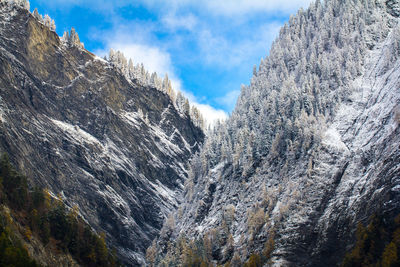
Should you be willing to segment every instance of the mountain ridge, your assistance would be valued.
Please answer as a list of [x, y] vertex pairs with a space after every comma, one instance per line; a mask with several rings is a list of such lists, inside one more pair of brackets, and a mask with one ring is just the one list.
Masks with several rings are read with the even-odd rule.
[[125, 264], [134, 265], [143, 263], [145, 249], [158, 232], [165, 217], [180, 201], [179, 194], [187, 174], [186, 163], [202, 142], [204, 135], [201, 129], [194, 124], [189, 115], [178, 111], [176, 105], [166, 93], [138, 81], [128, 79], [119, 68], [85, 50], [73, 32], [71, 42], [65, 43], [52, 29], [26, 10], [25, 1], [16, 2], [2, 1], [0, 19], [0, 81], [1, 131], [0, 150], [7, 151], [18, 170], [31, 177], [33, 183], [47, 188], [55, 195], [59, 194], [70, 207], [78, 205], [81, 216], [98, 232], [105, 232], [107, 240], [114, 247]]
[[235, 109], [226, 124], [217, 125], [213, 133], [208, 136], [199, 155], [192, 160], [192, 171], [186, 185], [184, 202], [174, 216], [174, 224], [165, 224], [160, 236], [149, 250], [149, 263], [159, 266], [165, 264], [218, 264], [258, 266], [305, 266], [340, 265], [346, 251], [353, 245], [356, 226], [360, 222], [366, 224], [373, 213], [388, 214], [391, 220], [400, 212], [397, 189], [399, 164], [398, 140], [399, 126], [398, 118], [399, 108], [399, 22], [397, 13], [398, 1], [316, 1], [306, 10], [301, 10], [283, 27], [269, 54], [255, 71], [249, 86], [243, 86]]
[[[235, 109], [227, 122], [218, 122], [206, 137], [200, 128], [202, 119], [193, 112], [184, 97], [175, 94], [168, 79], [163, 80], [145, 71], [142, 65], [133, 66], [120, 52], [110, 51], [109, 60], [101, 59], [85, 50], [74, 30], [60, 38], [54, 31], [55, 25], [49, 17], [42, 18], [37, 12], [29, 13], [26, 1], [0, 1], [0, 151], [8, 151], [14, 164], [36, 183], [49, 188], [53, 195], [57, 194], [71, 207], [77, 205], [82, 217], [98, 232], [102, 232], [126, 265], [177, 266], [225, 265], [230, 266], [332, 266], [359, 261], [357, 251], [379, 225], [396, 225], [400, 211], [400, 154], [399, 150], [400, 112], [400, 5], [398, 0], [348, 0], [316, 1], [306, 10], [302, 9], [283, 26], [267, 57], [262, 59], [248, 86], [243, 86]], [[375, 253], [386, 251], [389, 243], [400, 251], [400, 242], [381, 239]], [[361, 264], [381, 264], [381, 255], [367, 256]], [[383, 224], [373, 219], [375, 214], [383, 217]]]

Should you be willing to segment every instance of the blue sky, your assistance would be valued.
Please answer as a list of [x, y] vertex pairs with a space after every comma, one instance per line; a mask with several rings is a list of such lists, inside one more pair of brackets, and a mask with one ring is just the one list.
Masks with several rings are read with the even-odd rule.
[[127, 58], [132, 58], [135, 63], [142, 62], [149, 71], [155, 71], [163, 76], [166, 72], [173, 82], [175, 89], [183, 91], [190, 100], [198, 106], [208, 120], [225, 117], [233, 109], [242, 84], [249, 84], [253, 66], [259, 64], [261, 58], [266, 56], [273, 41], [278, 34], [280, 28], [300, 7], [307, 8], [311, 0], [196, 0], [150, 0], [134, 1], [122, 0], [118, 1], [92, 0], [30, 0], [31, 10], [36, 7], [41, 15], [48, 14], [56, 23], [58, 35], [62, 35], [64, 31], [74, 27], [86, 49], [100, 56], [107, 54], [110, 48], [123, 51]]

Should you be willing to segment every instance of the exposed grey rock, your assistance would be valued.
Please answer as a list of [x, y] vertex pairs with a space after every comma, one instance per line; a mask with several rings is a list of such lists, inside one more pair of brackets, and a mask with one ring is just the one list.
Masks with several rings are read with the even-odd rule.
[[400, 4], [398, 0], [386, 0], [386, 4], [388, 9], [388, 12], [392, 15], [398, 17], [400, 16]]
[[[98, 232], [105, 231], [108, 240], [117, 250], [124, 263], [132, 265], [143, 263], [145, 249], [158, 234], [165, 218], [179, 203], [184, 180], [187, 176], [187, 162], [203, 141], [203, 132], [195, 126], [187, 115], [178, 112], [167, 95], [151, 87], [144, 87], [135, 81], [129, 80], [116, 68], [77, 45], [65, 46], [57, 34], [41, 23], [29, 12], [17, 6], [0, 3], [0, 151], [7, 152], [18, 169], [33, 179], [32, 183], [47, 187], [53, 194], [59, 194], [70, 205], [77, 205], [83, 218]], [[77, 37], [70, 42], [79, 43]], [[77, 36], [73, 31], [71, 37]]]
[[[354, 245], [356, 226], [358, 222], [366, 223], [372, 214], [386, 214], [389, 219], [400, 213], [400, 109], [400, 70], [399, 21], [396, 14], [396, 1], [318, 1], [308, 10], [302, 10], [284, 26], [269, 55], [255, 72], [250, 85], [243, 87], [236, 108], [228, 122], [208, 137], [200, 155], [192, 164], [192, 174], [187, 182], [183, 204], [175, 214], [175, 226], [165, 225], [157, 242], [157, 249], [164, 254], [156, 263], [168, 262], [181, 263], [174, 250], [178, 250], [182, 238], [205, 244], [210, 235], [217, 248], [206, 249], [200, 244], [210, 263], [223, 264], [232, 259], [236, 252], [244, 263], [252, 253], [261, 253], [269, 239], [276, 240], [272, 256], [267, 265], [282, 266], [335, 266], [341, 263], [345, 252]], [[233, 254], [226, 237], [231, 233], [234, 243]], [[167, 242], [175, 242], [171, 249], [167, 248]]]

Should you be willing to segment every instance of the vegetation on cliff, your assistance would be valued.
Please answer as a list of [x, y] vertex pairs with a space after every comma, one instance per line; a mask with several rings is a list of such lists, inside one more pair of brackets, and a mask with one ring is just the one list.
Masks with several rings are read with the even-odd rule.
[[[1, 206], [0, 215], [0, 265], [25, 266], [39, 266], [39, 264], [28, 255], [27, 249], [23, 245], [24, 241], [29, 243], [32, 238], [36, 238], [42, 242], [44, 246], [56, 254], [59, 253], [68, 253], [80, 264], [84, 266], [118, 266], [116, 256], [110, 252], [106, 245], [104, 234], [97, 235], [79, 216], [78, 207], [68, 209], [63, 202], [60, 197], [53, 197], [49, 191], [40, 189], [37, 187], [30, 189], [27, 182], [27, 178], [17, 172], [10, 162], [7, 155], [5, 153], [0, 160], [0, 202]], [[20, 240], [19, 236], [23, 237], [24, 240]]]
[[370, 222], [366, 227], [361, 223], [358, 224], [356, 235], [357, 240], [353, 249], [345, 255], [342, 265], [343, 267], [358, 266], [380, 266], [385, 267], [400, 266], [400, 214], [393, 221], [382, 216], [373, 215], [370, 220]]

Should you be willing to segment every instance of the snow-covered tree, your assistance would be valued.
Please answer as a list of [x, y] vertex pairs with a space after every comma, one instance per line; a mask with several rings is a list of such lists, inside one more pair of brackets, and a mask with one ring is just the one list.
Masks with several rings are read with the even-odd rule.
[[[205, 125], [204, 119], [199, 110], [195, 106], [191, 107], [188, 99], [184, 96], [182, 92], [176, 92], [172, 86], [172, 84], [167, 73], [162, 80], [155, 71], [151, 75], [146, 69], [142, 62], [134, 65], [132, 59], [127, 60], [123, 53], [120, 51], [115, 51], [111, 48], [107, 60], [115, 67], [121, 71], [121, 72], [128, 80], [137, 82], [145, 86], [152, 87], [168, 95], [177, 110], [183, 115], [190, 116], [190, 117], [195, 125], [204, 129]], [[71, 31], [70, 35], [67, 31], [61, 39], [69, 43], [71, 42], [71, 34], [76, 31]]]
[[[334, 114], [336, 107], [349, 92], [345, 92], [339, 88], [346, 88], [351, 78], [360, 74], [363, 66], [363, 56], [370, 47], [378, 40], [383, 38], [389, 32], [387, 20], [374, 11], [375, 1], [371, 0], [357, 0], [345, 2], [339, 0], [323, 1], [315, 1], [308, 10], [299, 10], [296, 16], [292, 16], [287, 24], [282, 27], [279, 36], [272, 46], [268, 57], [262, 59], [259, 66], [253, 68], [253, 75], [249, 86], [242, 86], [240, 95], [236, 107], [231, 116], [224, 126], [231, 136], [232, 144], [230, 149], [226, 143], [220, 157], [223, 161], [229, 148], [233, 153], [233, 161], [237, 163], [250, 160], [249, 155], [245, 148], [249, 134], [255, 136], [253, 143], [254, 147], [252, 161], [273, 152], [284, 156], [289, 143], [292, 149], [302, 149], [317, 138], [318, 133], [314, 130], [315, 118], [323, 116], [326, 120]], [[209, 135], [210, 142], [206, 142], [206, 146], [215, 147], [216, 138], [212, 137], [213, 133]], [[204, 149], [203, 153], [216, 153], [211, 149]], [[223, 140], [228, 138], [219, 138]]]
[[[73, 46], [83, 49], [84, 47], [83, 43], [81, 43], [78, 35], [74, 28], [73, 29], [72, 27], [70, 32], [65, 31], [61, 39], [61, 41], [65, 43], [66, 45], [71, 47]], [[54, 25], [54, 29], [55, 31], [55, 27]]]
[[[54, 20], [53, 20], [49, 17], [50, 16], [46, 14], [43, 20], [43, 22], [45, 26], [49, 27], [50, 30], [55, 31], [56, 28]], [[36, 9], [35, 10], [36, 12]]]
[[[51, 19], [49, 15], [46, 14], [44, 17], [41, 15], [39, 13], [36, 7], [32, 13], [32, 14], [38, 21], [42, 23], [50, 29], [51, 31], [55, 31], [56, 29], [55, 21]], [[29, 2], [20, 0], [22, 5], [23, 2], [23, 7], [29, 10], [30, 4], [29, 6]]]
[[36, 7], [33, 12], [33, 16], [38, 20], [42, 22], [43, 20], [42, 16], [40, 15]]

